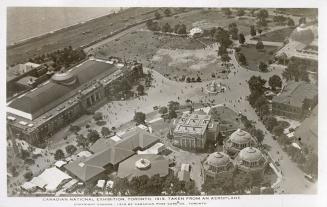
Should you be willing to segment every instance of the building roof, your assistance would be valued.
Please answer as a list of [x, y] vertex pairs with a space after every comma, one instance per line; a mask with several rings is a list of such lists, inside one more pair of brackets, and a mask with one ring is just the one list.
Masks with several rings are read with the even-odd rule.
[[[100, 75], [106, 72], [106, 76], [112, 73], [118, 69], [112, 64], [101, 62], [94, 60], [87, 60], [79, 65], [74, 67], [65, 73], [61, 74], [54, 74], [54, 80], [49, 81], [33, 90], [13, 100], [8, 106], [9, 107], [32, 115], [33, 119], [38, 116], [46, 112], [55, 107], [67, 99], [76, 94], [79, 89], [85, 84], [95, 79]], [[71, 85], [67, 84], [61, 84], [60, 80], [66, 83], [66, 81], [70, 82], [72, 78], [76, 78], [76, 84]]]
[[90, 150], [94, 153], [102, 151], [109, 147], [114, 145], [116, 143], [115, 141], [111, 139], [105, 138], [101, 137], [103, 138], [99, 138], [90, 148]]
[[[168, 175], [169, 169], [168, 162], [169, 161], [162, 156], [158, 155], [142, 154], [144, 155], [135, 155], [127, 159], [119, 164], [119, 166], [117, 176], [121, 178], [128, 178], [129, 180], [133, 178], [133, 177], [137, 177], [145, 175], [149, 177], [151, 177], [158, 174], [162, 177]], [[140, 169], [136, 166], [136, 163], [143, 159], [150, 163], [149, 167]]]
[[280, 103], [297, 107], [302, 107], [303, 101], [306, 99], [312, 99], [316, 96], [318, 95], [318, 89], [316, 85], [300, 81], [300, 82], [289, 81], [282, 91], [280, 95], [273, 97], [272, 101], [276, 103]]
[[210, 115], [206, 115], [192, 114], [184, 113], [180, 119], [179, 119], [176, 127], [174, 130], [175, 133], [194, 134], [204, 134], [211, 119], [211, 117]]
[[231, 142], [238, 144], [246, 144], [252, 141], [252, 142], [256, 143], [257, 142], [255, 138], [250, 135], [251, 134], [241, 129], [237, 129], [236, 131], [231, 134], [229, 139], [230, 139]]
[[106, 149], [102, 151], [95, 154], [85, 161], [86, 164], [88, 165], [99, 166], [104, 167], [109, 164], [115, 165], [136, 153], [134, 151], [129, 149], [123, 148], [117, 146], [113, 146], [111, 147]]
[[249, 162], [255, 162], [260, 160], [264, 157], [263, 156], [260, 150], [256, 148], [252, 147], [246, 147], [239, 152], [238, 157], [237, 159]]
[[115, 146], [121, 148], [132, 150], [136, 150], [138, 148], [144, 149], [157, 142], [160, 140], [158, 136], [149, 133], [141, 129], [137, 128], [134, 129], [129, 131], [128, 131], [122, 135], [121, 136], [122, 140], [118, 142]]
[[206, 158], [205, 164], [207, 164], [211, 166], [218, 167], [224, 166], [228, 165], [231, 161], [230, 157], [226, 154], [223, 152], [215, 152], [211, 154]]
[[44, 171], [38, 176], [33, 178], [30, 182], [41, 188], [45, 188], [47, 191], [52, 192], [57, 190], [58, 186], [64, 182], [66, 179], [67, 181], [71, 179], [71, 177], [57, 168], [55, 167], [51, 167], [53, 168], [49, 168]]
[[[95, 153], [93, 155], [87, 158], [81, 158], [74, 161], [65, 166], [67, 170], [76, 176], [81, 180], [85, 182], [104, 171], [106, 166], [110, 164], [115, 165], [121, 162], [135, 154], [135, 150], [139, 148], [143, 149], [153, 144], [160, 139], [156, 136], [148, 133], [143, 130], [137, 128], [127, 132], [121, 136], [122, 140], [118, 142], [105, 142], [111, 139], [102, 139], [102, 141], [98, 142], [91, 146], [91, 150]], [[103, 144], [103, 146], [99, 145]]]
[[297, 138], [301, 138], [301, 142], [310, 147], [312, 147], [315, 152], [318, 152], [318, 107], [315, 107], [312, 111], [310, 116], [304, 120], [300, 126], [295, 130], [294, 135]]
[[84, 163], [84, 162], [86, 158], [81, 158], [71, 162], [64, 166], [66, 170], [73, 174], [77, 177], [84, 182], [88, 181], [89, 180], [99, 174], [105, 171], [105, 170], [103, 167], [99, 166], [94, 166], [87, 164]]

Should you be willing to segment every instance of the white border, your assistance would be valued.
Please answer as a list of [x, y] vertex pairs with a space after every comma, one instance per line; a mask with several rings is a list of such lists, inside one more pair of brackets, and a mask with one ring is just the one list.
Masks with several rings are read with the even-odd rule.
[[5, 88], [6, 66], [5, 62], [6, 58], [6, 6], [24, 6], [69, 7], [73, 7], [77, 6], [82, 7], [131, 7], [139, 6], [156, 7], [249, 7], [294, 7], [292, 8], [304, 7], [319, 8], [319, 104], [319, 172], [318, 195], [295, 195], [261, 196], [241, 196], [241, 200], [220, 200], [208, 202], [208, 206], [228, 205], [229, 206], [249, 206], [253, 207], [258, 206], [272, 207], [281, 206], [305, 206], [327, 206], [327, 181], [326, 183], [327, 170], [326, 165], [327, 161], [326, 157], [327, 141], [325, 136], [327, 133], [327, 119], [327, 110], [322, 106], [326, 106], [325, 89], [327, 86], [323, 80], [327, 80], [327, 74], [326, 70], [327, 62], [327, 54], [326, 50], [327, 42], [327, 32], [325, 20], [327, 20], [327, 1], [323, 0], [249, 0], [228, 0], [223, 1], [219, 0], [204, 0], [200, 1], [196, 0], [159, 0], [155, 1], [145, 0], [134, 0], [129, 1], [123, 0], [112, 0], [108, 1], [102, 0], [78, 0], [78, 4], [76, 0], [25, 0], [2, 0], [0, 3], [0, 62], [2, 70], [0, 70], [2, 80], [1, 84], [0, 96], [2, 103], [0, 110], [1, 113], [0, 120], [2, 132], [0, 144], [0, 173], [1, 177], [0, 182], [0, 207], [10, 207], [23, 206], [27, 207], [48, 206], [72, 206], [73, 202], [48, 202], [42, 201], [42, 198], [18, 198], [6, 197], [6, 136], [5, 134], [6, 112]]

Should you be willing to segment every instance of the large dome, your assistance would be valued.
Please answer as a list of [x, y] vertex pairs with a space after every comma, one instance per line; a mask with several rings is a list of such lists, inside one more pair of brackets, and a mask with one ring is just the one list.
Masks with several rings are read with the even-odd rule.
[[206, 162], [209, 165], [217, 167], [225, 166], [230, 163], [230, 157], [226, 154], [222, 152], [215, 152], [211, 154], [210, 154], [207, 159]]
[[71, 85], [75, 83], [76, 82], [76, 78], [73, 74], [65, 72], [58, 72], [60, 73], [56, 73], [52, 76], [51, 80], [59, 84], [67, 85]]
[[246, 144], [250, 142], [251, 140], [255, 140], [249, 133], [243, 130], [239, 129], [237, 130], [230, 135], [230, 141], [237, 144]]
[[314, 34], [312, 30], [308, 27], [307, 27], [303, 24], [302, 24], [299, 26], [291, 33], [290, 38], [291, 40], [295, 41], [300, 42], [307, 45], [308, 44], [310, 44], [314, 39]]
[[243, 160], [249, 162], [255, 162], [260, 160], [264, 157], [263, 156], [261, 152], [261, 151], [256, 148], [252, 147], [247, 147], [245, 148], [240, 151], [238, 156], [240, 160]]

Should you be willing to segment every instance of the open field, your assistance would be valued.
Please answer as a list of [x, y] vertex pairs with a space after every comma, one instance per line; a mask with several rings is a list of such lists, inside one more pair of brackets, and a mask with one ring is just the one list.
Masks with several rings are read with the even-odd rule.
[[112, 33], [120, 30], [126, 27], [153, 17], [153, 12], [158, 8], [130, 8], [132, 9], [127, 9], [117, 14], [113, 14], [102, 17], [74, 26], [37, 38], [29, 40], [23, 43], [8, 47], [7, 52], [7, 64], [10, 65], [26, 61], [29, 58], [51, 52], [71, 45], [74, 49], [88, 44]]
[[267, 64], [270, 59], [273, 59], [274, 53], [277, 51], [278, 47], [270, 46], [264, 46], [264, 50], [261, 51], [257, 50], [255, 45], [248, 45], [248, 47], [241, 47], [241, 51], [239, 52], [243, 53], [246, 58], [248, 66], [249, 69], [252, 70], [259, 71], [258, 65], [260, 62], [264, 62]]
[[[277, 42], [282, 42], [287, 38], [288, 38], [290, 34], [291, 34], [294, 29], [294, 27], [289, 27], [285, 28], [282, 29], [278, 30], [277, 30], [263, 34], [259, 37], [255, 38], [257, 39], [261, 39], [262, 41]], [[254, 37], [253, 39], [255, 39]]]
[[202, 80], [212, 80], [212, 73], [214, 73], [216, 77], [225, 78], [228, 73], [221, 73], [226, 69], [221, 66], [220, 60], [217, 57], [217, 46], [211, 41], [205, 39], [205, 42], [183, 37], [172, 36], [157, 34], [147, 31], [138, 31], [126, 35], [116, 41], [103, 45], [95, 51], [96, 55], [101, 57], [116, 56], [128, 59], [135, 59], [143, 63], [147, 67], [152, 68], [162, 74], [174, 79], [179, 79], [183, 76], [194, 78], [200, 76]]

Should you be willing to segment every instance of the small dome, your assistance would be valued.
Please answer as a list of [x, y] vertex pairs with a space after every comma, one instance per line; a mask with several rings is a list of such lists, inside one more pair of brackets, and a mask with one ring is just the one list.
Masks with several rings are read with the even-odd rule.
[[251, 140], [255, 140], [249, 133], [243, 130], [239, 129], [237, 130], [230, 135], [230, 141], [237, 144], [246, 144], [250, 142]]
[[215, 152], [211, 154], [210, 154], [207, 159], [206, 162], [209, 165], [217, 167], [224, 166], [225, 166], [230, 163], [230, 157], [226, 154], [222, 152]]
[[198, 34], [203, 34], [203, 30], [200, 28], [196, 27], [192, 29], [191, 29], [189, 33], [190, 33], [191, 36]]
[[247, 147], [245, 148], [240, 151], [238, 156], [240, 160], [243, 160], [249, 162], [255, 162], [260, 160], [264, 157], [263, 156], [260, 150], [256, 148], [252, 147]]
[[290, 38], [291, 40], [299, 42], [308, 45], [306, 44], [310, 44], [314, 39], [314, 34], [312, 30], [308, 27], [307, 27], [303, 24], [302, 24], [299, 26], [291, 33]]
[[60, 73], [56, 73], [51, 77], [52, 81], [56, 82], [57, 83], [65, 85], [71, 85], [75, 83], [76, 82], [76, 78], [73, 74], [65, 72], [58, 72]]

